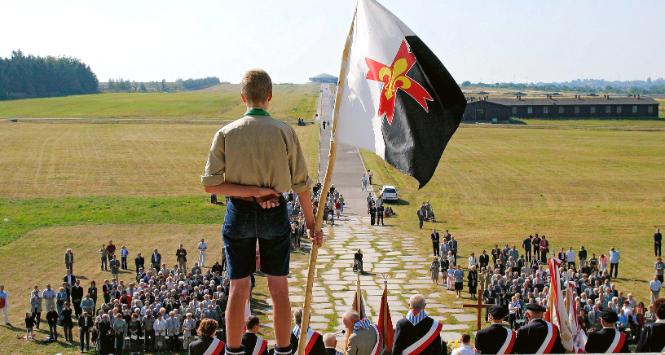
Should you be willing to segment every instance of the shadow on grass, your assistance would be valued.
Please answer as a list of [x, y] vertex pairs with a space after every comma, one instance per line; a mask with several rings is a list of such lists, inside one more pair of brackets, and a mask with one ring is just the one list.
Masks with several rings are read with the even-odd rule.
[[[58, 344], [60, 346], [68, 348], [77, 348], [80, 344], [76, 341], [70, 343], [63, 341], [64, 337], [60, 329], [58, 329], [58, 341], [51, 341], [49, 333], [47, 329], [38, 329], [34, 328], [34, 334], [35, 338], [29, 342], [33, 344], [45, 346], [54, 343]], [[21, 339], [25, 340], [26, 334], [26, 329], [24, 328], [17, 327], [13, 325], [3, 325], [3, 327], [14, 333], [17, 339]], [[79, 337], [74, 336], [76, 340]], [[28, 342], [26, 339], [26, 343]]]
[[389, 201], [387, 200], [383, 202], [390, 205], [406, 206], [410, 205], [410, 202], [406, 200], [400, 199], [399, 199], [395, 201]]
[[253, 292], [251, 301], [250, 306], [251, 311], [252, 309], [252, 314], [260, 316], [265, 315], [273, 308], [264, 300], [269, 298], [271, 296], [262, 292]]

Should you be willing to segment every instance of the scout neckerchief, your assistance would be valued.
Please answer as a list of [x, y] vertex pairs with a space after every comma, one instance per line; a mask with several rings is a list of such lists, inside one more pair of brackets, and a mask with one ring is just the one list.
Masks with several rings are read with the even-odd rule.
[[245, 112], [245, 116], [270, 116], [270, 115], [266, 110], [259, 108], [250, 108]]

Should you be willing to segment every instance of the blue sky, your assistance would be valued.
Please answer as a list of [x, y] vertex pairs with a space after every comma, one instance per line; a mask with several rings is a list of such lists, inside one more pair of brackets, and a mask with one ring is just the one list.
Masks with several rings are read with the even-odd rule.
[[[217, 76], [226, 81], [238, 82], [244, 70], [253, 67], [266, 68], [276, 82], [305, 82], [309, 76], [322, 72], [337, 75], [341, 51], [356, 0], [257, 0], [253, 1], [227, 0], [208, 1], [134, 0], [97, 1], [83, 0], [3, 0], [0, 24], [0, 56], [8, 56], [13, 49], [21, 49], [26, 53], [76, 56], [89, 64], [101, 80], [120, 77], [141, 81], [210, 76]], [[503, 81], [529, 82], [544, 81], [564, 81], [579, 78], [596, 78], [623, 80], [665, 77], [665, 26], [662, 21], [665, 11], [665, 0], [567, 0], [547, 1], [525, 0], [380, 0], [430, 46], [457, 80], [492, 82]]]

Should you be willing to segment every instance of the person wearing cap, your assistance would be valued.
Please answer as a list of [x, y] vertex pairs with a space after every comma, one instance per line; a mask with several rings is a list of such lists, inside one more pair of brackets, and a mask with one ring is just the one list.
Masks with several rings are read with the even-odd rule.
[[497, 305], [492, 305], [488, 311], [488, 318], [492, 325], [477, 332], [475, 340], [475, 348], [482, 354], [511, 354], [516, 340], [516, 332], [502, 325], [503, 321], [508, 314], [508, 310], [504, 307]]
[[541, 318], [546, 308], [536, 303], [531, 303], [526, 306], [526, 316], [529, 323], [519, 329], [515, 343], [514, 352], [520, 354], [531, 354], [564, 353], [565, 350], [561, 342], [558, 328], [553, 324]]
[[626, 334], [614, 328], [618, 318], [617, 313], [610, 309], [602, 309], [600, 317], [600, 321], [603, 328], [598, 331], [589, 333], [585, 348], [585, 352], [590, 353], [629, 353], [628, 343]]
[[637, 345], [636, 352], [665, 352], [665, 298], [659, 298], [652, 304], [656, 318], [655, 322], [644, 326], [639, 337], [639, 340]]

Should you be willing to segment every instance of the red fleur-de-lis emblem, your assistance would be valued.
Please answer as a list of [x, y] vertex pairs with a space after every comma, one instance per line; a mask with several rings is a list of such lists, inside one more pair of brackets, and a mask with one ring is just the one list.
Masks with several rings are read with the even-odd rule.
[[382, 82], [383, 86], [380, 98], [378, 113], [379, 117], [385, 116], [389, 124], [392, 124], [394, 115], [395, 99], [398, 90], [402, 90], [410, 96], [427, 112], [429, 112], [426, 100], [433, 101], [433, 99], [423, 86], [407, 75], [407, 74], [416, 62], [415, 55], [409, 51], [406, 41], [403, 40], [397, 53], [391, 65], [388, 66], [369, 58], [364, 58], [369, 69], [366, 76], [367, 79]]

